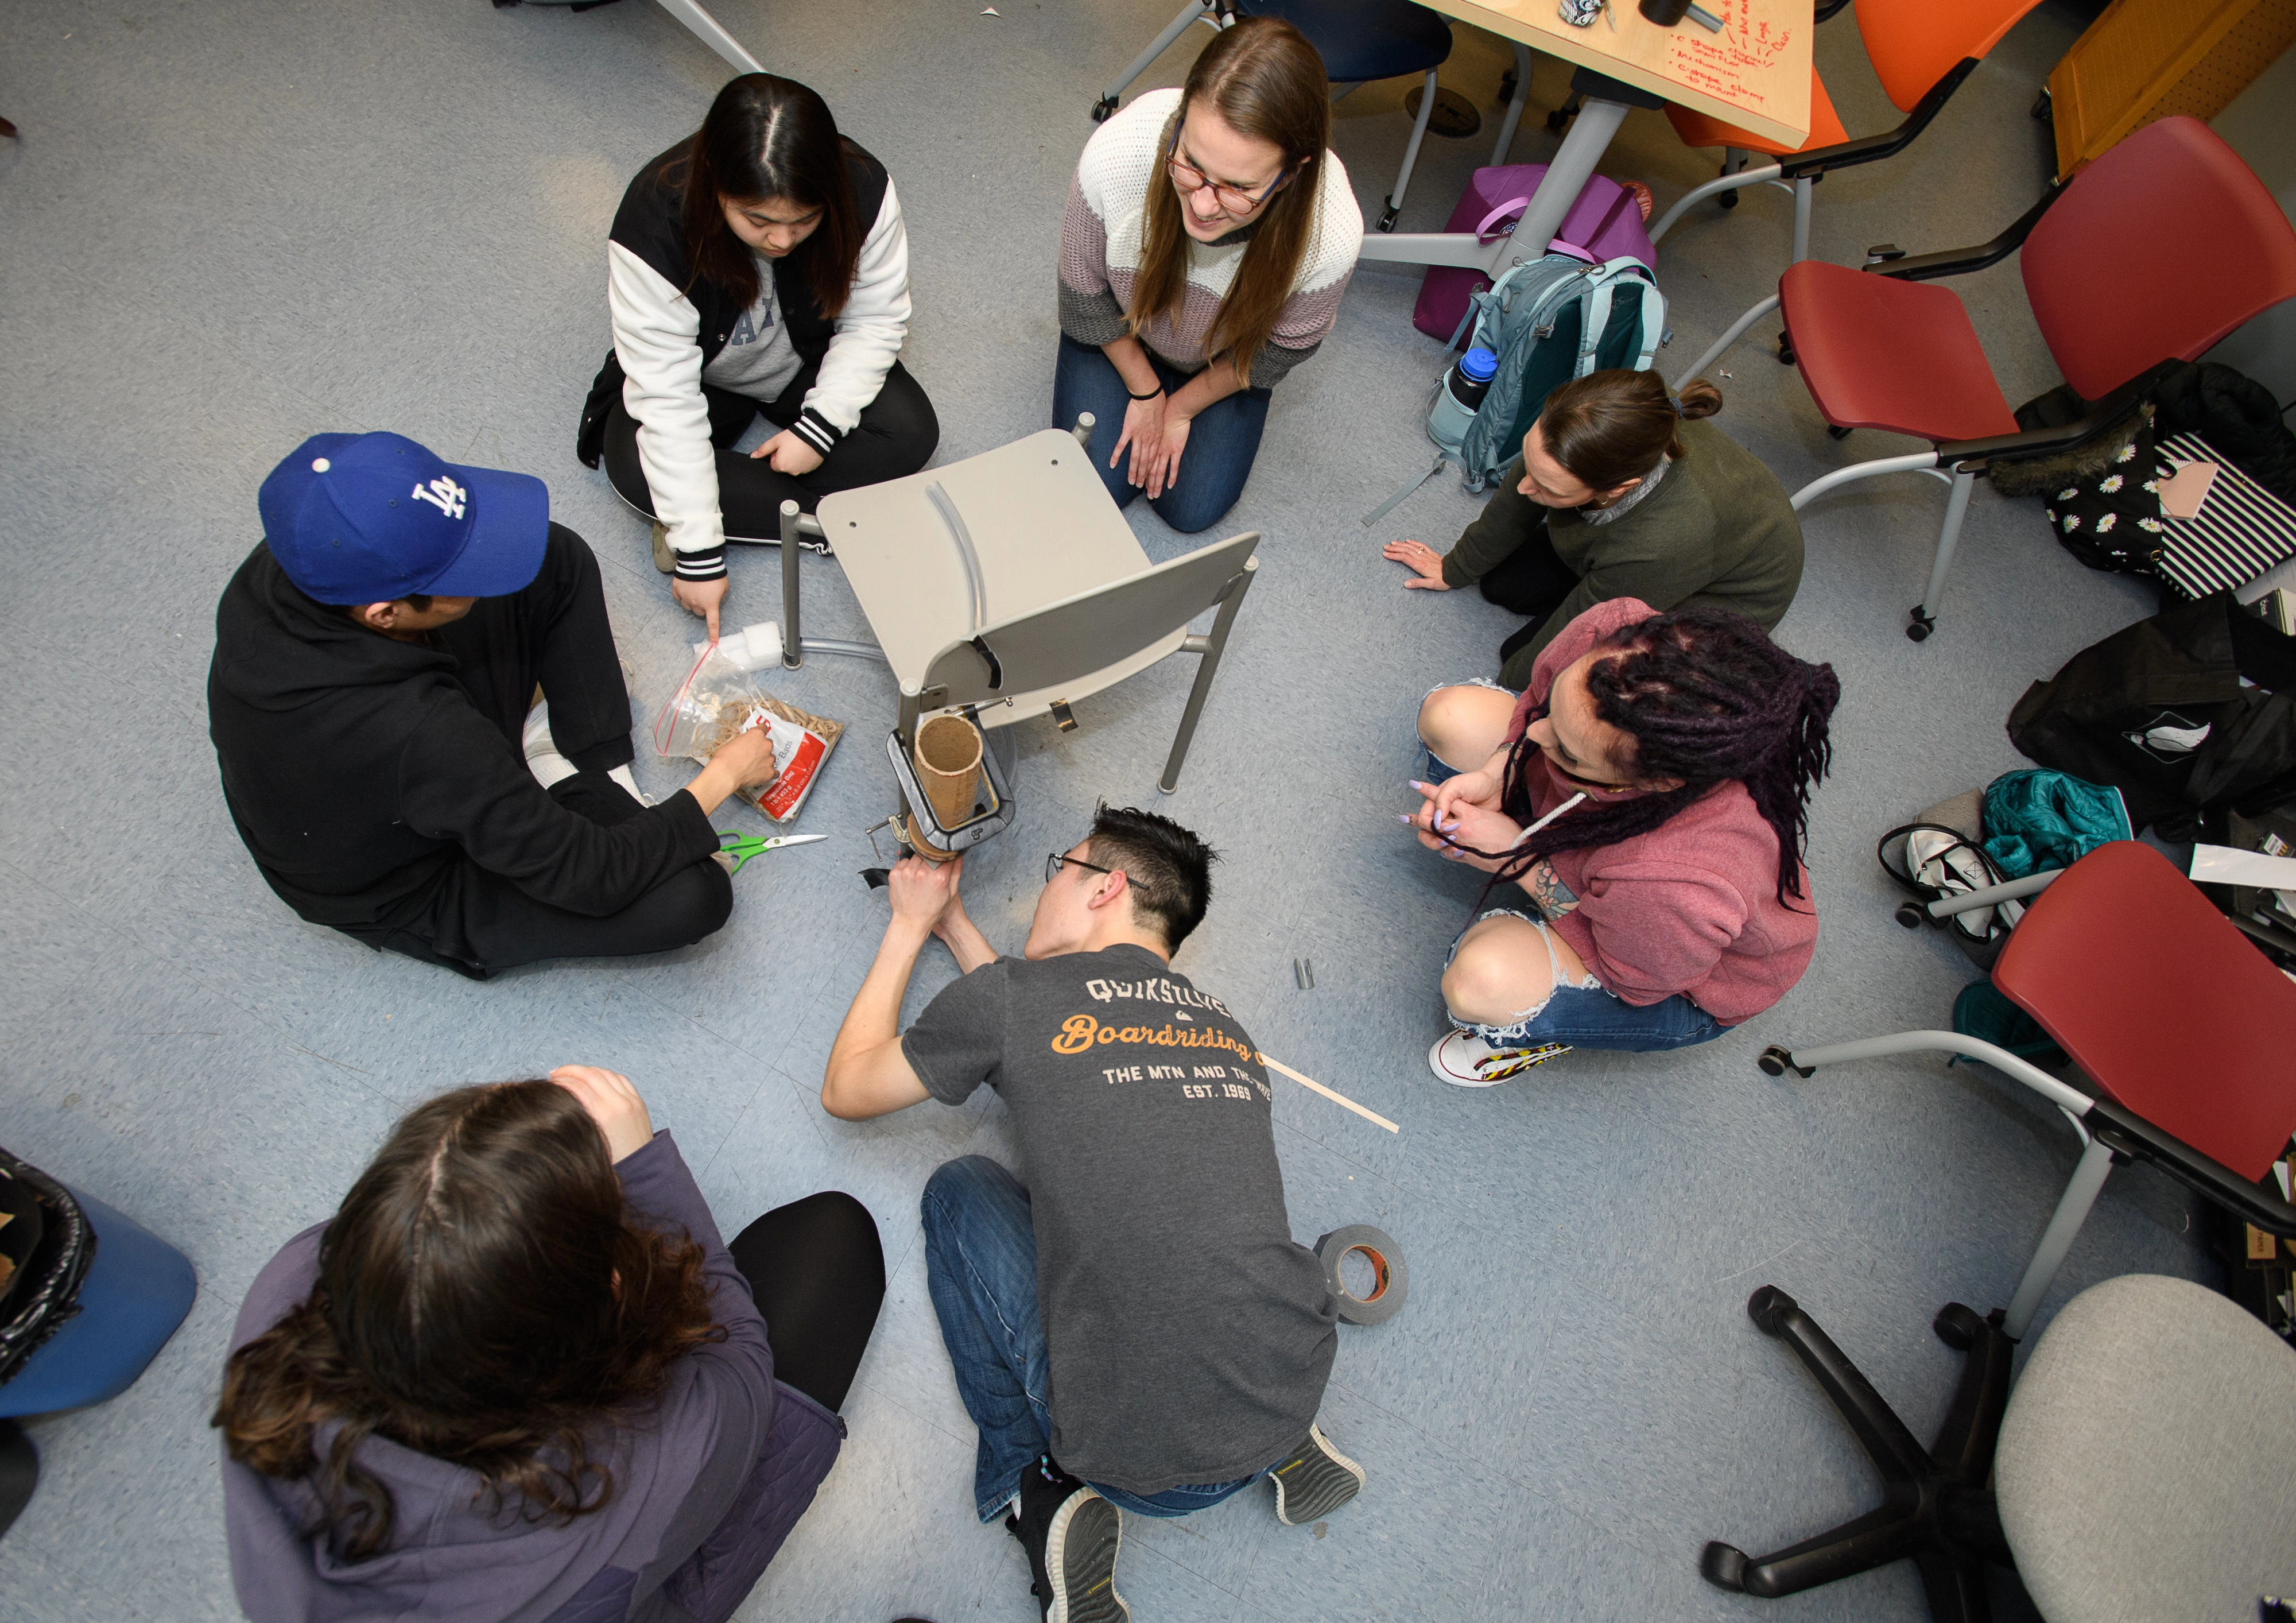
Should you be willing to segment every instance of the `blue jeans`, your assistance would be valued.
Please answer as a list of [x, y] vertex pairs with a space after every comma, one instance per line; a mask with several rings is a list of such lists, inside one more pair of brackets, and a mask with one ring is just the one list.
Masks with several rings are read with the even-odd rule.
[[[984, 1524], [998, 1515], [1017, 1490], [1023, 1471], [1048, 1450], [1051, 1426], [1045, 1400], [1048, 1360], [1037, 1304], [1037, 1253], [1029, 1193], [1005, 1168], [985, 1157], [969, 1156], [942, 1165], [928, 1181], [921, 1202], [929, 1287], [962, 1398], [979, 1431], [976, 1467], [976, 1510]], [[1097, 1483], [1090, 1486], [1119, 1508], [1153, 1517], [1175, 1518], [1217, 1504], [1258, 1479], [1265, 1471], [1230, 1482], [1180, 1486], [1145, 1496]]]
[[[1554, 1042], [1577, 1048], [1632, 1052], [1662, 1051], [1697, 1045], [1718, 1037], [1728, 1029], [1680, 993], [1652, 1005], [1635, 1005], [1600, 987], [1556, 985], [1544, 1004], [1526, 1018], [1507, 1024], [1483, 1024], [1451, 1016], [1454, 1025], [1499, 1048], [1529, 1047]], [[1534, 915], [1511, 908], [1496, 908], [1480, 916], [1505, 914], [1537, 924]], [[1465, 932], [1464, 928], [1447, 955], [1447, 968]]]
[[[1167, 524], [1184, 534], [1198, 533], [1217, 522], [1235, 504], [1254, 463], [1268, 409], [1270, 390], [1250, 387], [1216, 402], [1193, 420], [1176, 479], [1150, 505]], [[1078, 413], [1090, 411], [1096, 419], [1088, 449], [1094, 467], [1119, 508], [1128, 504], [1144, 488], [1129, 483], [1130, 447], [1114, 468], [1109, 465], [1121, 435], [1131, 391], [1102, 350], [1062, 337], [1059, 340], [1053, 411], [1054, 427], [1072, 429]], [[1149, 350], [1148, 358], [1168, 393], [1181, 388], [1189, 376]]]

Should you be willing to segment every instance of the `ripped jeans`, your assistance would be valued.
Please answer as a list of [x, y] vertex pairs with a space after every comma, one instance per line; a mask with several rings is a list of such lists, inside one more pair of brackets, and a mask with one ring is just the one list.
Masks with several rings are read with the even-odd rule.
[[[1715, 1038], [1729, 1029], [1679, 993], [1652, 1005], [1635, 1005], [1607, 990], [1590, 974], [1575, 985], [1562, 985], [1558, 965], [1548, 997], [1521, 1011], [1505, 1023], [1488, 1024], [1450, 1017], [1454, 1025], [1501, 1049], [1533, 1047], [1547, 1043], [1595, 1050], [1653, 1052], [1693, 1045]], [[1507, 907], [1486, 911], [1475, 922], [1496, 916], [1520, 917], [1538, 930], [1554, 964], [1555, 949], [1547, 926], [1531, 914]], [[1448, 968], [1466, 931], [1463, 928], [1445, 960]]]

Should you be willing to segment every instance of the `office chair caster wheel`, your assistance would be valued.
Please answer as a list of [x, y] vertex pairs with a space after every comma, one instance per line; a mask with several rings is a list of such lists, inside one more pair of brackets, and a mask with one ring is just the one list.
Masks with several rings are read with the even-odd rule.
[[1829, 425], [1827, 431], [1830, 438], [1839, 441], [1846, 439], [1853, 430], [1852, 427], [1839, 425]]
[[1776, 348], [1776, 358], [1783, 365], [1791, 366], [1796, 365], [1796, 356], [1790, 334], [1781, 332]]
[[1956, 1352], [1967, 1352], [1974, 1345], [1985, 1324], [1970, 1307], [1957, 1302], [1950, 1302], [1939, 1310], [1933, 1319], [1932, 1328], [1939, 1339]]
[[1389, 199], [1379, 218], [1376, 228], [1382, 233], [1393, 233], [1399, 215], [1399, 207]]
[[1909, 622], [1906, 629], [1906, 634], [1909, 639], [1918, 643], [1927, 640], [1934, 628], [1934, 617], [1925, 613], [1921, 606], [1917, 605], [1910, 613]]
[[1740, 192], [1734, 189], [1722, 193], [1717, 200], [1720, 208], [1732, 210], [1737, 207], [1740, 200]]
[[1546, 127], [1550, 133], [1562, 134], [1570, 120], [1570, 114], [1562, 108], [1559, 107], [1549, 112], [1545, 120]]
[[1909, 930], [1920, 928], [1925, 921], [1925, 913], [1920, 905], [1915, 902], [1909, 901], [1898, 905], [1894, 915], [1898, 923]]
[[1755, 1326], [1767, 1336], [1775, 1337], [1783, 1332], [1784, 1316], [1797, 1309], [1799, 1306], [1790, 1295], [1772, 1285], [1762, 1285], [1748, 1298], [1747, 1311]]
[[1719, 1587], [1735, 1593], [1744, 1593], [1744, 1576], [1750, 1561], [1742, 1550], [1718, 1541], [1710, 1541], [1704, 1546], [1700, 1561], [1701, 1574], [1705, 1579]]
[[2053, 98], [2050, 91], [2045, 86], [2039, 93], [2030, 109], [2030, 116], [2037, 121], [2050, 121], [2053, 118]]
[[1782, 1046], [1774, 1045], [1766, 1048], [1757, 1058], [1758, 1067], [1767, 1075], [1780, 1078], [1790, 1069], [1803, 1078], [1814, 1075], [1814, 1068], [1797, 1064], [1791, 1051]]
[[1112, 96], [1103, 96], [1095, 102], [1090, 111], [1090, 120], [1096, 124], [1103, 122], [1118, 110], [1118, 100]]

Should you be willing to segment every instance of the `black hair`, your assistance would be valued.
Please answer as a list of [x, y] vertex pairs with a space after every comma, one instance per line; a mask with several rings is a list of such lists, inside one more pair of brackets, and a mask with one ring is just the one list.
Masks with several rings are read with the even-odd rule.
[[860, 220], [847, 168], [849, 148], [823, 98], [808, 86], [772, 74], [756, 73], [735, 77], [723, 89], [668, 178], [684, 191], [682, 227], [690, 268], [696, 278], [714, 283], [744, 309], [758, 301], [762, 287], [757, 258], [725, 221], [724, 206], [777, 199], [822, 212], [821, 223], [791, 256], [824, 316], [835, 316], [847, 301], [868, 225]]
[[[1741, 782], [1778, 841], [1776, 895], [1782, 905], [1802, 897], [1800, 872], [1811, 791], [1831, 767], [1829, 719], [1841, 694], [1832, 667], [1805, 663], [1779, 647], [1752, 621], [1726, 611], [1703, 607], [1679, 610], [1620, 627], [1595, 644], [1587, 680], [1598, 717], [1626, 734], [1630, 759], [1621, 762], [1638, 781], [1679, 778], [1677, 788], [1575, 809], [1505, 854], [1464, 848], [1475, 856], [1505, 858], [1491, 885], [1520, 878], [1538, 857], [1561, 850], [1611, 845], [1656, 829], [1689, 805], [1728, 782]], [[1502, 777], [1502, 812], [1525, 826], [1536, 819], [1527, 780], [1529, 765], [1540, 754], [1525, 727], [1510, 750]], [[1548, 713], [1539, 706], [1526, 723]]]
[[1219, 855], [1194, 833], [1164, 816], [1133, 807], [1111, 808], [1103, 805], [1097, 808], [1086, 843], [1093, 863], [1126, 873], [1136, 922], [1153, 922], [1174, 953], [1203, 919], [1210, 898], [1210, 868]]

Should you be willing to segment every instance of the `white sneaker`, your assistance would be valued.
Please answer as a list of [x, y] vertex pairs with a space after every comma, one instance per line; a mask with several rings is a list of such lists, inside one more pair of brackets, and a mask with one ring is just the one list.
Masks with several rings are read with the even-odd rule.
[[1568, 1045], [1550, 1043], [1526, 1047], [1497, 1048], [1469, 1030], [1455, 1029], [1438, 1041], [1429, 1051], [1430, 1068], [1439, 1079], [1456, 1086], [1479, 1088], [1495, 1086], [1528, 1069], [1571, 1052]]
[[550, 732], [547, 700], [531, 709], [522, 734], [523, 753], [532, 774], [544, 789], [575, 775], [578, 769], [558, 751]]

